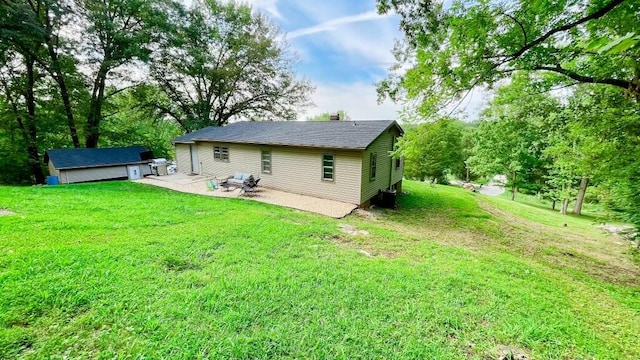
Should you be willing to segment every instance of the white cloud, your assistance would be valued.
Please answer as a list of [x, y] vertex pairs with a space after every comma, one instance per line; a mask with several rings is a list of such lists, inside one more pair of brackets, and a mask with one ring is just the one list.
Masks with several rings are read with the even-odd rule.
[[377, 104], [377, 93], [374, 85], [365, 83], [352, 83], [344, 84], [340, 83], [334, 84], [325, 83], [318, 84], [313, 97], [316, 106], [308, 110], [306, 114], [300, 117], [303, 119], [324, 113], [333, 111], [344, 110], [352, 120], [396, 120], [401, 106], [394, 103], [388, 100], [381, 104]]
[[288, 39], [293, 39], [309, 35], [330, 31], [340, 28], [341, 26], [360, 22], [364, 22], [383, 19], [391, 15], [379, 15], [375, 10], [355, 15], [346, 16], [339, 18], [326, 21], [313, 26], [296, 30], [288, 33]]

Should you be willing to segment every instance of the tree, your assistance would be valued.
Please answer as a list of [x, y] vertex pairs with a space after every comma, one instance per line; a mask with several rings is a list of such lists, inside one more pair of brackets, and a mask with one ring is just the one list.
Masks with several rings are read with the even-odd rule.
[[332, 116], [333, 116], [337, 115], [339, 120], [351, 120], [350, 116], [343, 110], [338, 110], [334, 112], [325, 112], [320, 114], [313, 117], [309, 117], [305, 120], [308, 121], [330, 121]]
[[183, 133], [176, 122], [165, 117], [149, 105], [154, 102], [159, 91], [154, 85], [141, 85], [120, 92], [109, 99], [104, 106], [108, 113], [103, 120], [100, 143], [100, 147], [107, 147], [128, 146], [133, 144], [142, 145], [153, 151], [155, 157], [174, 158], [174, 151], [171, 140]]
[[[97, 147], [100, 136], [100, 124], [103, 118], [102, 107], [108, 95], [105, 90], [114, 70], [138, 61], [147, 62], [152, 51], [151, 46], [153, 38], [158, 26], [164, 25], [166, 14], [161, 0], [112, 0], [108, 1], [98, 0], [81, 0], [80, 10], [84, 19], [88, 24], [86, 31], [86, 51], [82, 55], [87, 58], [87, 65], [93, 65], [94, 69], [90, 102], [85, 131], [87, 148]], [[119, 73], [121, 82], [126, 79]]]
[[582, 87], [572, 94], [565, 110], [574, 117], [568, 135], [575, 137], [579, 135], [582, 154], [572, 160], [586, 169], [580, 175], [588, 175], [589, 180], [598, 186], [600, 192], [608, 195], [600, 200], [612, 209], [625, 212], [628, 220], [640, 225], [640, 195], [639, 175], [640, 160], [640, 105], [632, 99], [608, 87], [591, 85]]
[[308, 82], [297, 80], [292, 70], [293, 60], [286, 55], [287, 48], [279, 36], [279, 29], [262, 15], [253, 13], [249, 6], [210, 0], [196, 1], [180, 19], [170, 35], [163, 39], [160, 50], [151, 67], [151, 74], [164, 93], [165, 99], [157, 103], [158, 108], [178, 122], [183, 129], [188, 132], [207, 126], [223, 126], [233, 118], [258, 119], [295, 119], [297, 107], [309, 105], [309, 93], [312, 89]]
[[31, 170], [35, 183], [42, 184], [45, 179], [41, 165], [38, 141], [38, 131], [36, 109], [36, 88], [39, 77], [35, 54], [39, 53], [43, 46], [42, 39], [38, 34], [37, 29], [29, 28], [18, 42], [15, 31], [20, 30], [20, 18], [26, 14], [24, 7], [12, 8], [13, 4], [1, 3], [2, 19], [6, 21], [0, 29], [0, 85], [2, 89], [4, 101], [8, 104], [7, 109], [17, 124], [28, 156], [27, 161], [28, 166]]
[[[64, 1], [42, 0], [27, 0], [19, 1], [12, 0], [0, 4], [2, 11], [5, 15], [2, 33], [3, 38], [14, 45], [20, 52], [28, 54], [35, 62], [49, 73], [57, 83], [60, 95], [63, 102], [70, 137], [75, 147], [79, 147], [80, 143], [67, 78], [76, 74], [73, 59], [64, 54], [60, 54], [60, 49], [64, 41], [59, 34], [62, 28], [73, 14], [72, 6]], [[40, 47], [34, 48], [29, 44], [42, 43]]]
[[640, 96], [640, 45], [640, 36], [637, 24], [640, 10], [634, 0], [573, 0], [560, 2], [548, 0], [473, 1], [454, 0], [449, 7], [444, 7], [440, 1], [424, 0], [378, 0], [378, 10], [383, 13], [394, 11], [400, 14], [405, 40], [395, 51], [398, 63], [392, 70], [399, 71], [404, 64], [410, 67], [403, 75], [395, 72], [379, 84], [378, 94], [396, 99], [409, 98], [420, 103], [422, 114], [428, 114], [444, 106], [451, 100], [465, 96], [473, 88], [479, 86], [491, 86], [519, 71], [545, 72], [557, 75], [554, 82], [558, 85], [568, 85], [580, 83], [604, 84]]
[[444, 117], [432, 122], [427, 122], [408, 128], [404, 136], [398, 140], [398, 147], [396, 151], [396, 156], [402, 156], [405, 160], [404, 172], [407, 177], [421, 180], [430, 179], [434, 181], [445, 181], [447, 173], [461, 173], [464, 166], [464, 157], [462, 145], [463, 126], [460, 120]]
[[558, 101], [547, 93], [549, 84], [543, 79], [523, 73], [515, 74], [512, 82], [507, 86], [499, 88], [494, 99], [482, 115], [480, 123], [475, 135], [475, 144], [468, 162], [471, 169], [480, 174], [486, 175], [505, 174], [512, 187], [512, 200], [519, 187], [530, 186], [535, 193], [541, 191], [546, 173], [546, 164], [542, 153], [546, 146], [547, 135], [560, 126], [561, 121], [557, 120], [557, 115], [562, 110]]

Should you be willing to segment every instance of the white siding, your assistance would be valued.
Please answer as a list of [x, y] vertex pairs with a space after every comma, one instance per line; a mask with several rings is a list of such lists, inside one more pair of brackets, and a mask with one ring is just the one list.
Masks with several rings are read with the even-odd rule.
[[[360, 204], [360, 178], [362, 162], [361, 151], [324, 150], [316, 149], [235, 144], [215, 143], [204, 143], [198, 143], [198, 154], [202, 167], [202, 174], [206, 176], [227, 177], [239, 172], [251, 173], [257, 178], [261, 178], [260, 185], [289, 192], [314, 196], [356, 204]], [[321, 180], [322, 172], [322, 155], [325, 153], [335, 154], [335, 160], [334, 181], [325, 181]], [[271, 151], [272, 174], [261, 174], [261, 153], [263, 149]], [[213, 146], [224, 146], [229, 148], [229, 161], [213, 160]]]
[[175, 144], [177, 168], [178, 172], [187, 174], [191, 174], [191, 165], [190, 144]]
[[[379, 190], [388, 189], [392, 185], [402, 180], [402, 164], [400, 169], [395, 170], [395, 161], [389, 154], [393, 147], [393, 138], [398, 134], [394, 128], [380, 135], [364, 152], [362, 160], [362, 190], [360, 204], [369, 200], [374, 196], [378, 194]], [[370, 154], [377, 153], [377, 168], [375, 181], [370, 179]]]
[[60, 181], [62, 183], [74, 183], [101, 180], [124, 178], [128, 177], [126, 165], [122, 165], [118, 166], [81, 169], [61, 170]]
[[52, 161], [49, 161], [48, 164], [49, 175], [56, 176], [60, 177], [60, 171], [54, 168], [53, 163]]

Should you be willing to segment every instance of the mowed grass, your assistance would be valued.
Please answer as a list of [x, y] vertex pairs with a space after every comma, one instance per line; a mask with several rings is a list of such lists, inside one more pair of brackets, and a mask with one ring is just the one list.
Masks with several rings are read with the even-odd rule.
[[[178, 193], [124, 181], [51, 187], [0, 187], [0, 206], [17, 214], [0, 217], [0, 358], [242, 358], [379, 358], [478, 359], [495, 358], [500, 345], [520, 349], [535, 359], [640, 359], [640, 290], [637, 264], [625, 243], [596, 229], [589, 219], [573, 218], [569, 221], [543, 209], [498, 198], [487, 198], [455, 188], [408, 182], [404, 185], [409, 194], [400, 197], [400, 209], [363, 212], [338, 220], [241, 199], [218, 199]], [[340, 230], [344, 225], [367, 231], [369, 235], [351, 235]]]

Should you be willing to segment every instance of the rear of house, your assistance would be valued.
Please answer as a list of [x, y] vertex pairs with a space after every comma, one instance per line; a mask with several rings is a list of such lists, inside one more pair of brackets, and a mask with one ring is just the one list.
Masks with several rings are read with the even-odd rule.
[[50, 175], [58, 177], [60, 183], [64, 184], [117, 179], [138, 179], [151, 173], [148, 164], [149, 160], [152, 156], [151, 152], [141, 146], [130, 146], [132, 147], [102, 148], [54, 149], [48, 150], [45, 154], [45, 161], [48, 167]]
[[261, 179], [261, 185], [280, 190], [361, 205], [366, 205], [380, 190], [400, 188], [402, 178], [402, 160], [392, 159], [389, 153], [393, 148], [395, 139], [402, 135], [402, 129], [393, 121], [333, 121], [329, 122], [246, 122], [236, 123], [223, 127], [210, 127], [174, 139], [178, 172], [200, 174], [210, 177], [227, 177], [239, 172], [250, 173]]

